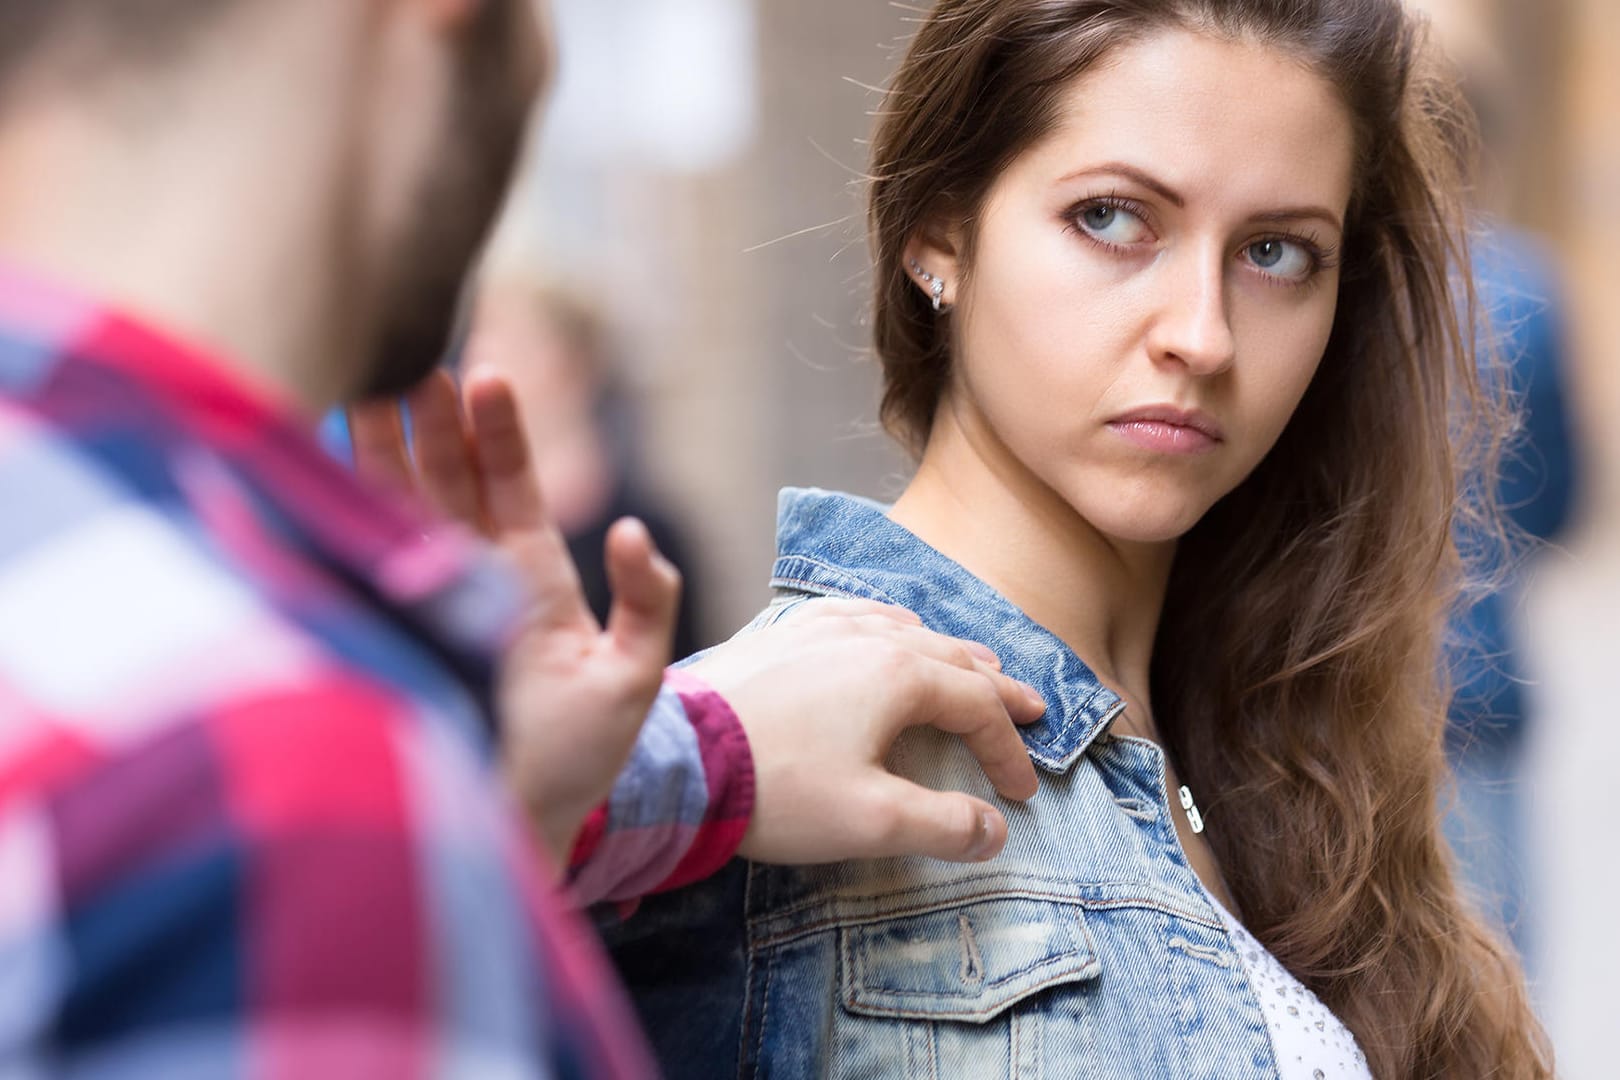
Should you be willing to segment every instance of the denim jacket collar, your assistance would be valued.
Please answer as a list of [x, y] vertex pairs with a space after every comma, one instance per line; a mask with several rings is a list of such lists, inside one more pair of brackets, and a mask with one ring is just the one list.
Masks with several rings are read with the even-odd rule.
[[875, 600], [922, 611], [932, 630], [989, 644], [1000, 654], [1006, 673], [1035, 687], [1049, 703], [1043, 720], [1020, 730], [1035, 763], [1053, 772], [1065, 773], [1119, 712], [1123, 704], [1069, 648], [987, 584], [886, 516], [886, 508], [870, 500], [818, 490], [789, 488], [780, 493], [778, 517], [778, 556], [773, 569], [772, 588]]

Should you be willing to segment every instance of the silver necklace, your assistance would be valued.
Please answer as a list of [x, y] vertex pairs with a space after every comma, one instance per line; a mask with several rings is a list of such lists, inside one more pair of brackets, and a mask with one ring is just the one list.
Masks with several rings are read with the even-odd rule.
[[[1205, 822], [1189, 786], [1181, 785], [1178, 793], [1180, 804], [1193, 834], [1198, 835], [1204, 832]], [[1156, 740], [1150, 738], [1137, 729], [1134, 719], [1123, 705], [1114, 720], [1122, 721], [1133, 736], [1158, 745]]]
[[1201, 834], [1204, 830], [1204, 820], [1196, 804], [1190, 788], [1184, 785], [1179, 788], [1180, 803], [1186, 815], [1191, 831], [1195, 834]]

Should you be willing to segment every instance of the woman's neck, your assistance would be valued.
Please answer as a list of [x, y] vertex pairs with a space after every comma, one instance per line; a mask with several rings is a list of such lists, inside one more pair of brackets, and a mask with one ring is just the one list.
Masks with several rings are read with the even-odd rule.
[[1174, 544], [1133, 544], [1106, 537], [1077, 514], [1053, 488], [1032, 473], [981, 423], [948, 407], [941, 409], [917, 473], [888, 516], [998, 590], [1034, 620], [1061, 639], [1109, 685], [1148, 716], [1148, 682], [1153, 643], [1174, 553]]

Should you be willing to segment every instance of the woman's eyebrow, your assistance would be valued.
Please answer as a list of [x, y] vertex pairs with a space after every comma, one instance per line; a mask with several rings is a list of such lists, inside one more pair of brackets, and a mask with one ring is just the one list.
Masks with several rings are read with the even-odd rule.
[[1071, 173], [1061, 178], [1060, 183], [1101, 175], [1113, 175], [1122, 176], [1133, 181], [1150, 190], [1177, 208], [1185, 207], [1185, 199], [1167, 185], [1141, 169], [1124, 163], [1110, 162]]
[[1260, 222], [1273, 222], [1277, 223], [1310, 219], [1317, 219], [1331, 226], [1337, 231], [1343, 232], [1343, 224], [1339, 216], [1326, 208], [1318, 206], [1304, 206], [1269, 211], [1253, 215], [1253, 220]]

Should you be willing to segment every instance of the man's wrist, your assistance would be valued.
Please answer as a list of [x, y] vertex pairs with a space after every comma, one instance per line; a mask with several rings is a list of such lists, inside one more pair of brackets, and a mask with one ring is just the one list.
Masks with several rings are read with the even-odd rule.
[[701, 835], [663, 888], [674, 888], [708, 877], [736, 855], [755, 815], [758, 778], [751, 743], [740, 717], [729, 701], [712, 684], [687, 669], [669, 668], [665, 675], [665, 687], [678, 695], [698, 740], [710, 799]]

